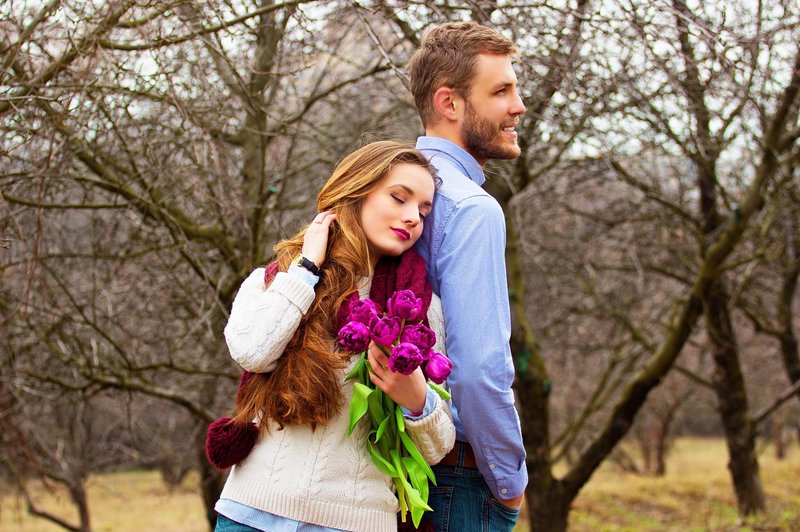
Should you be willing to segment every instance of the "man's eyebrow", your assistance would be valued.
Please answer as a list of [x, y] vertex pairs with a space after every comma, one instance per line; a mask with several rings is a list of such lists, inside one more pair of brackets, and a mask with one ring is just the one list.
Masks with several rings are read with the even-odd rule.
[[512, 81], [502, 81], [492, 85], [495, 90], [502, 88], [511, 87], [515, 86], [516, 83]]

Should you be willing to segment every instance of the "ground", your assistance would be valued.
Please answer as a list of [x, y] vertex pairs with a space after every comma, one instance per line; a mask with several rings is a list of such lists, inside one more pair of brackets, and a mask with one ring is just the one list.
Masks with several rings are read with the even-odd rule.
[[[737, 515], [736, 504], [726, 465], [727, 457], [724, 442], [718, 439], [681, 438], [669, 458], [667, 475], [661, 479], [625, 473], [611, 464], [604, 465], [594, 476], [576, 500], [570, 518], [570, 532], [611, 531], [800, 531], [800, 448], [795, 444], [784, 461], [777, 461], [770, 446], [761, 450], [759, 457], [768, 510], [764, 515], [744, 520]], [[166, 530], [173, 532], [206, 532], [201, 500], [195, 488], [197, 478], [190, 476], [179, 486], [171, 490], [162, 482], [159, 473], [154, 471], [128, 471], [97, 476], [89, 482], [89, 496], [94, 532], [122, 532]], [[23, 501], [9, 492], [9, 487], [0, 485], [0, 529], [24, 532], [46, 532], [64, 530], [28, 515]], [[34, 490], [37, 504], [73, 522], [75, 514], [63, 493], [52, 492], [39, 485]], [[530, 531], [524, 514], [517, 531]]]

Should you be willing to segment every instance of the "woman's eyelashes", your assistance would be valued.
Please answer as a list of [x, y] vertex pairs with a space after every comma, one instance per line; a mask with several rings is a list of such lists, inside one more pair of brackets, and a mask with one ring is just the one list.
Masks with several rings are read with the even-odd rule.
[[[405, 204], [406, 200], [405, 199], [394, 194], [391, 194], [391, 197], [399, 204]], [[423, 220], [427, 217], [427, 213], [423, 213], [422, 211], [418, 211], [419, 216], [421, 220]]]

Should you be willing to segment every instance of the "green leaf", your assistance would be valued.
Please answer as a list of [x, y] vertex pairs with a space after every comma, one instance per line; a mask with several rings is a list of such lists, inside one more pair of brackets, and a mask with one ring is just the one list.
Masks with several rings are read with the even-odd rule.
[[353, 388], [353, 395], [350, 404], [350, 409], [349, 424], [347, 432], [347, 436], [350, 436], [359, 420], [366, 414], [368, 407], [368, 400], [373, 391], [372, 389], [360, 383], [354, 383]]
[[435, 476], [430, 467], [422, 456], [409, 436], [404, 432], [400, 432], [399, 436], [404, 446], [408, 451], [411, 456], [421, 469], [434, 485], [436, 485], [436, 481]]
[[[412, 508], [417, 506], [427, 511], [432, 511], [432, 508], [421, 498], [419, 492], [408, 481], [406, 477], [407, 473], [402, 466], [398, 451], [395, 449], [390, 449], [390, 454], [396, 469], [402, 473], [397, 478], [400, 482], [404, 491], [407, 496]], [[398, 495], [400, 492], [400, 486], [396, 482], [395, 484], [398, 490]], [[401, 512], [402, 510], [402, 502], [401, 504]]]
[[380, 471], [390, 477], [397, 477], [398, 473], [394, 466], [382, 456], [379, 451], [375, 449], [373, 442], [368, 439], [368, 450], [373, 462]]
[[445, 389], [435, 383], [428, 381], [428, 386], [434, 390], [438, 394], [440, 398], [444, 400], [448, 400], [451, 398], [451, 394]]
[[362, 353], [361, 357], [356, 363], [349, 373], [346, 375], [345, 380], [350, 380], [359, 377], [365, 366], [365, 354]]
[[395, 416], [396, 418], [398, 431], [401, 433], [405, 433], [405, 427], [403, 413], [400, 407], [396, 405], [395, 412]]
[[380, 424], [376, 432], [376, 442], [380, 440], [389, 424], [390, 417], [386, 416]]
[[382, 401], [381, 397], [384, 393], [378, 388], [374, 388], [372, 393], [368, 399], [368, 408], [372, 423], [372, 427], [375, 428], [379, 426], [386, 418], [390, 417], [384, 409], [382, 405]]
[[428, 479], [420, 466], [416, 462], [414, 459], [408, 456], [404, 456], [400, 459], [408, 474], [410, 483], [419, 491], [421, 496], [425, 502], [427, 502], [428, 492]]
[[[428, 479], [415, 460], [409, 457], [402, 457], [402, 463], [408, 472], [410, 481], [413, 487], [415, 487], [419, 492], [421, 498], [427, 505], [429, 493]], [[419, 524], [424, 513], [424, 509], [413, 505], [411, 509], [412, 520], [416, 528]]]
[[[405, 522], [405, 516], [408, 511], [408, 504], [407, 495], [405, 491], [404, 484], [401, 482], [395, 482], [395, 486], [397, 490], [397, 495], [400, 506], [400, 510], [401, 518], [402, 522]], [[400, 472], [393, 478], [400, 479], [404, 473]]]

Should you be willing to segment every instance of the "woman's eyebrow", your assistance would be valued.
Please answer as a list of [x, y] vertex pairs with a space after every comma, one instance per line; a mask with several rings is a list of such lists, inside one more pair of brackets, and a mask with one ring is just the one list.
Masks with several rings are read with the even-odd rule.
[[[414, 190], [407, 186], [401, 183], [395, 183], [397, 184], [390, 185], [389, 188], [392, 188], [399, 187], [403, 189], [408, 193], [413, 195], [415, 194]], [[432, 207], [432, 202], [427, 200], [421, 203], [424, 206], [428, 207]]]

